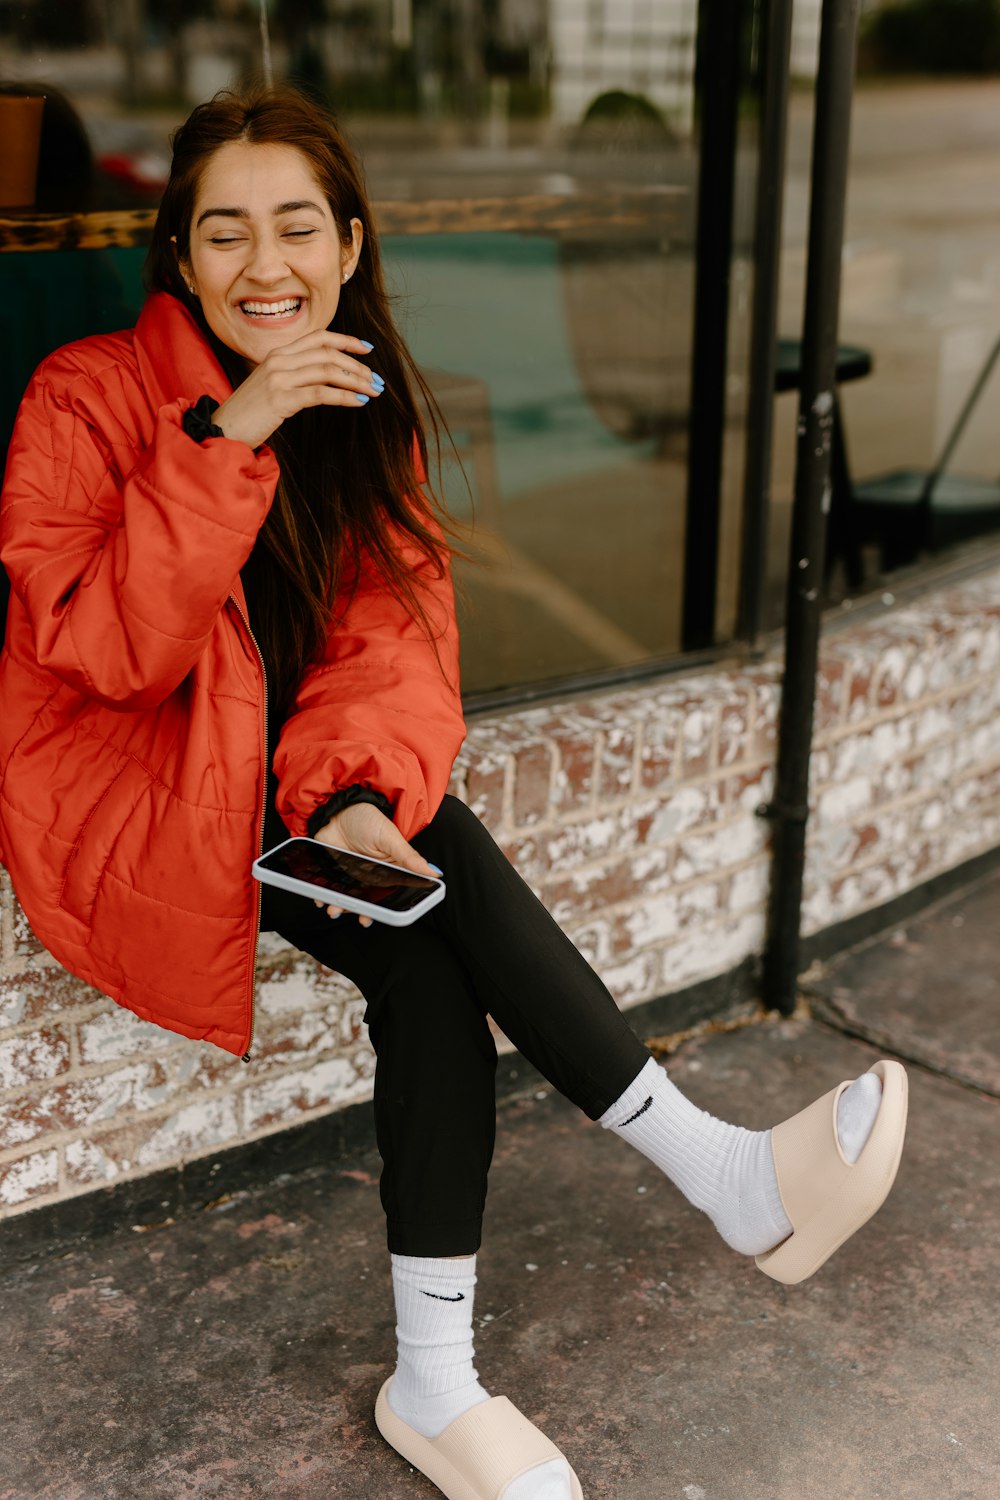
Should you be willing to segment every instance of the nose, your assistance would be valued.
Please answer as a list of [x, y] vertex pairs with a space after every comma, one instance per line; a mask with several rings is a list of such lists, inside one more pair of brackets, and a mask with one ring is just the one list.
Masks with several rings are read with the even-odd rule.
[[263, 285], [275, 284], [288, 275], [289, 266], [281, 244], [276, 236], [264, 235], [255, 238], [243, 273], [251, 279]]

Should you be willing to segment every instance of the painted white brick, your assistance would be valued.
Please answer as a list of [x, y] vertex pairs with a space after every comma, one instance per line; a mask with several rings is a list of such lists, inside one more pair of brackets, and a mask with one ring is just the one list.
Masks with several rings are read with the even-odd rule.
[[711, 739], [714, 726], [714, 715], [702, 708], [696, 708], [685, 713], [683, 728], [683, 748], [685, 759], [702, 756], [706, 751]]
[[806, 858], [806, 868], [819, 879], [829, 878], [832, 873], [842, 868], [854, 841], [854, 836], [848, 824], [836, 824], [830, 827], [819, 830], [807, 845]]
[[914, 733], [914, 744], [918, 747], [928, 745], [953, 733], [955, 726], [954, 720], [950, 712], [938, 706], [927, 706], [918, 716]]
[[57, 1188], [59, 1172], [57, 1151], [53, 1149], [35, 1153], [5, 1166], [0, 1166], [0, 1205], [11, 1207], [24, 1202], [44, 1190]]
[[759, 852], [766, 838], [766, 829], [762, 819], [744, 817], [709, 832], [687, 835], [679, 845], [675, 872], [678, 883], [686, 883], [701, 875], [718, 873], [727, 868], [745, 863]]
[[817, 806], [817, 818], [820, 823], [841, 823], [855, 817], [870, 806], [872, 799], [872, 782], [869, 777], [856, 776], [843, 784], [830, 787], [821, 793]]
[[718, 815], [720, 803], [720, 789], [718, 783], [705, 783], [694, 786], [682, 786], [669, 796], [654, 817], [649, 834], [649, 840], [653, 843], [662, 842], [695, 827], [713, 821]]
[[566, 924], [564, 931], [584, 958], [593, 967], [599, 970], [610, 958], [612, 951], [612, 935], [610, 922], [603, 918], [596, 918], [581, 924]]
[[283, 973], [280, 978], [258, 983], [255, 1002], [258, 1015], [285, 1016], [297, 1014], [316, 1002], [316, 972], [300, 964]]
[[631, 875], [636, 889], [648, 893], [658, 893], [665, 889], [669, 889], [673, 882], [672, 868], [673, 864], [673, 851], [659, 847], [651, 847], [637, 850], [630, 862]]
[[189, 1104], [167, 1119], [147, 1136], [135, 1154], [136, 1166], [150, 1169], [168, 1163], [179, 1163], [191, 1157], [199, 1155], [224, 1142], [235, 1142], [240, 1135], [237, 1102], [233, 1095], [210, 1097]]
[[68, 1061], [68, 1041], [61, 1032], [37, 1031], [27, 1035], [12, 1037], [0, 1042], [0, 1089], [14, 1088], [31, 1082], [54, 1077], [65, 1069]]
[[[120, 1166], [93, 1142], [84, 1140], [70, 1142], [65, 1149], [65, 1161], [72, 1175], [79, 1181], [111, 1181], [120, 1175]], [[129, 1163], [124, 1161], [121, 1170], [128, 1170]]]
[[26, 1117], [18, 1117], [13, 1108], [0, 1106], [0, 1151], [7, 1151], [19, 1145], [25, 1144], [45, 1133], [44, 1128], [30, 1111]]
[[613, 854], [622, 854], [637, 847], [639, 819], [653, 816], [659, 804], [657, 800], [647, 798], [640, 802], [633, 802], [622, 810], [590, 817], [556, 828], [548, 837], [546, 843], [547, 864], [553, 874], [569, 874], [574, 867]]
[[609, 991], [613, 995], [620, 1007], [626, 1008], [653, 997], [660, 992], [657, 969], [650, 959], [641, 953], [622, 962], [602, 968], [601, 976]]
[[982, 674], [994, 674], [1000, 666], [1000, 628], [994, 620], [991, 630], [984, 632], [978, 655], [978, 669]]
[[65, 1111], [71, 1122], [70, 1127], [82, 1128], [132, 1112], [140, 1113], [153, 1110], [169, 1101], [171, 1089], [159, 1067], [147, 1064], [136, 1064], [94, 1077], [76, 1081], [65, 1089], [66, 1097]]
[[28, 1000], [27, 995], [23, 987], [15, 987], [11, 984], [4, 984], [0, 998], [0, 1027], [5, 1029], [17, 1026], [26, 1018]]
[[919, 660], [911, 665], [904, 675], [902, 686], [903, 697], [909, 700], [918, 699], [926, 693], [927, 689], [928, 671], [923, 661]]
[[928, 804], [919, 814], [917, 820], [919, 829], [923, 832], [931, 832], [941, 827], [945, 819], [945, 808], [942, 802]]
[[989, 722], [980, 725], [947, 746], [953, 763], [948, 769], [960, 770], [980, 764], [988, 765], [1000, 756], [1000, 716], [991, 716]]
[[81, 1023], [78, 1029], [81, 1062], [85, 1064], [107, 1063], [142, 1054], [164, 1051], [177, 1045], [178, 1038], [162, 1028], [142, 1020], [120, 1007], [109, 1002], [114, 1007], [88, 1021]]
[[351, 1062], [344, 1058], [331, 1058], [313, 1067], [300, 1069], [269, 1079], [245, 1090], [244, 1107], [246, 1129], [253, 1130], [271, 1122], [276, 1117], [293, 1117], [320, 1106], [337, 1107], [370, 1094], [370, 1084], [368, 1078], [359, 1078]]
[[870, 755], [869, 765], [880, 767], [896, 760], [908, 752], [913, 742], [914, 726], [912, 719], [904, 718], [885, 722], [874, 725], [869, 735], [863, 738], [861, 742], [869, 747]]
[[734, 913], [761, 905], [767, 898], [770, 882], [770, 868], [768, 863], [761, 861], [745, 867], [732, 876], [728, 907]]
[[899, 646], [893, 646], [883, 651], [879, 661], [880, 675], [883, 680], [900, 686], [905, 678], [908, 664], [907, 652]]
[[702, 918], [716, 915], [722, 908], [721, 894], [723, 887], [718, 881], [705, 881], [683, 889], [679, 894], [682, 925], [687, 926]]
[[[506, 773], [506, 768], [509, 757], [502, 755], [484, 755], [476, 758], [475, 769], [478, 778], [491, 777], [502, 778]], [[487, 817], [490, 806], [490, 800], [486, 792], [479, 792], [470, 799], [468, 806], [482, 821]]]
[[674, 937], [678, 932], [680, 923], [678, 896], [662, 896], [654, 900], [644, 902], [626, 917], [623, 924], [635, 948], [642, 949], [654, 946]]
[[[759, 780], [750, 781], [736, 792], [733, 798], [732, 807], [748, 814], [755, 814], [758, 807], [771, 799], [774, 791], [774, 772], [772, 767], [767, 767], [762, 773]], [[813, 765], [813, 779], [818, 785], [829, 773], [828, 763], [830, 757], [823, 751], [817, 754], [818, 763]]]
[[257, 983], [256, 1004], [258, 1016], [286, 1018], [321, 1004], [326, 1006], [333, 997], [344, 1006], [357, 999], [358, 991], [349, 981], [324, 969], [304, 955], [278, 977]]
[[688, 933], [670, 945], [663, 953], [662, 987], [668, 993], [698, 979], [712, 977], [733, 967], [754, 952], [759, 951], [764, 936], [764, 917], [762, 912], [749, 912], [720, 923], [711, 924]]

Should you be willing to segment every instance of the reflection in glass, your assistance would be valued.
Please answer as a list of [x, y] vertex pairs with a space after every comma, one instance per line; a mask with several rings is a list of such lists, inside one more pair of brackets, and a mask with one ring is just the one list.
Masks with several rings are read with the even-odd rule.
[[[274, 75], [318, 91], [335, 105], [364, 159], [372, 195], [385, 208], [387, 265], [406, 333], [453, 430], [465, 477], [445, 453], [444, 485], [454, 510], [474, 521], [479, 565], [461, 567], [465, 682], [474, 692], [637, 666], [680, 651], [693, 289], [697, 0], [631, 5], [601, 0], [265, 0], [137, 0], [73, 7], [37, 0], [0, 8], [0, 71], [20, 80], [43, 77], [65, 91], [81, 117], [92, 162], [46, 194], [48, 211], [154, 206], [167, 170], [169, 134], [197, 100], [263, 71], [262, 9]], [[139, 297], [139, 249], [0, 255], [9, 361], [0, 415], [7, 421], [32, 366], [51, 346], [132, 319]], [[729, 464], [720, 618], [733, 615], [738, 476]], [[730, 343], [738, 365], [744, 348], [736, 331]]]
[[[990, 7], [956, 7], [943, 0], [902, 1], [891, 7], [871, 7], [862, 26], [858, 85], [854, 101], [840, 328], [841, 342], [867, 350], [872, 370], [839, 390], [848, 478], [847, 528], [831, 558], [830, 594], [833, 601], [879, 588], [886, 573], [959, 545], [985, 546], [1000, 527], [1000, 450], [995, 413], [1000, 390], [1000, 370], [989, 362], [1000, 333], [1000, 251], [995, 230], [1000, 119], [1000, 85], [996, 78], [967, 76], [990, 67], [985, 40], [965, 29], [980, 27]], [[796, 337], [801, 325], [812, 108], [809, 92], [792, 95], [781, 316], [783, 333]], [[771, 575], [772, 621], [780, 619], [794, 466], [795, 396], [779, 397], [776, 423]], [[944, 458], [938, 497], [949, 514], [936, 517], [920, 497]], [[946, 44], [927, 49], [929, 17]], [[959, 432], [961, 409], [979, 386], [978, 395]], [[990, 33], [1000, 39], [1000, 8]]]

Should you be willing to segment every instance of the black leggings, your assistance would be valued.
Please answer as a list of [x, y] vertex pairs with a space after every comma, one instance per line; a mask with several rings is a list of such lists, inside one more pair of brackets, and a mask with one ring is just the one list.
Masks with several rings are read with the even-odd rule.
[[[626, 1021], [606, 988], [513, 868], [473, 812], [447, 795], [434, 820], [411, 841], [415, 849], [443, 870], [448, 887], [444, 901], [409, 927], [362, 926], [348, 914], [333, 920], [307, 899], [263, 886], [262, 930], [272, 930], [356, 984], [367, 1001], [366, 1021], [377, 1058], [374, 1099], [377, 1141], [383, 1164], [381, 1191], [391, 1252], [420, 1256], [460, 1256], [479, 1248], [488, 1174], [495, 1138], [495, 1046], [486, 1018], [488, 1013], [527, 1060], [593, 1120], [603, 1114], [641, 1070], [649, 1055]], [[265, 848], [289, 836], [273, 809], [273, 777], [265, 827]]]

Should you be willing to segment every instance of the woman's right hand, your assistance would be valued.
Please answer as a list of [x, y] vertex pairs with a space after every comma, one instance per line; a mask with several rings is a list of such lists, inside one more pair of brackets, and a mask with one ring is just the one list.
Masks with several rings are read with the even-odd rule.
[[380, 380], [355, 356], [369, 353], [368, 346], [360, 338], [319, 329], [269, 353], [238, 388], [217, 409], [212, 419], [226, 437], [241, 441], [256, 449], [289, 417], [308, 406], [337, 405], [359, 410], [366, 404], [357, 400], [359, 394], [370, 398], [382, 394]]
[[[315, 836], [316, 840], [336, 848], [344, 849], [364, 857], [388, 862], [432, 879], [441, 873], [413, 848], [392, 821], [372, 804], [358, 802], [350, 805], [331, 817]], [[342, 915], [342, 909], [332, 904], [325, 907], [329, 917], [334, 918]], [[370, 926], [373, 918], [359, 915], [358, 920], [362, 926]], [[322, 901], [315, 901], [316, 906], [323, 906]]]

